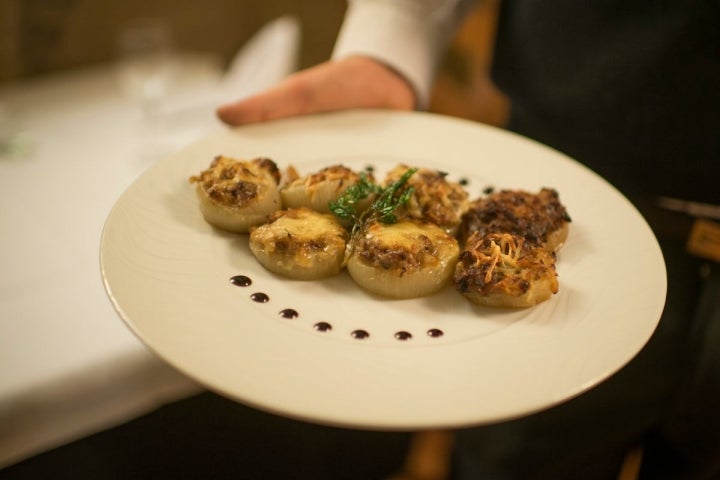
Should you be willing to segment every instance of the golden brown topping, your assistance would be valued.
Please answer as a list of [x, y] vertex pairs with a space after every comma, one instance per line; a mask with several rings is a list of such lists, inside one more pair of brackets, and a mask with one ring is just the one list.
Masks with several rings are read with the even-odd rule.
[[336, 191], [340, 193], [348, 186], [359, 181], [360, 177], [358, 173], [342, 165], [333, 165], [322, 169], [315, 173], [300, 177], [294, 168], [286, 174], [288, 177], [288, 183], [282, 188], [304, 186], [308, 195], [312, 196], [315, 190], [321, 186], [331, 184]]
[[190, 182], [195, 183], [204, 190], [209, 198], [221, 204], [229, 206], [243, 206], [251, 202], [261, 194], [261, 185], [269, 183], [278, 184], [280, 172], [276, 165], [272, 160], [265, 158], [258, 158], [251, 161], [241, 161], [225, 156], [215, 156], [209, 167], [197, 175], [189, 177]]
[[466, 249], [460, 254], [454, 277], [457, 290], [463, 294], [470, 293], [480, 296], [503, 295], [511, 297], [521, 297], [535, 284], [542, 281], [549, 282], [549, 288], [552, 293], [556, 293], [558, 289], [555, 267], [555, 254], [542, 247], [525, 241], [523, 237], [509, 234], [490, 233], [485, 235], [475, 231], [468, 240]]
[[554, 189], [544, 188], [539, 193], [534, 194], [519, 190], [504, 190], [473, 201], [468, 210], [463, 216], [462, 236], [466, 238], [476, 231], [482, 236], [488, 233], [508, 233], [524, 237], [527, 241], [537, 244], [545, 244], [549, 239], [549, 235], [563, 228], [571, 220], [565, 208], [560, 202], [558, 193]]
[[[323, 276], [328, 262], [337, 265], [331, 269], [335, 274], [341, 268], [346, 244], [349, 236], [348, 232], [330, 214], [322, 214], [306, 208], [279, 210], [269, 216], [268, 222], [251, 230], [250, 240], [251, 250], [271, 270], [291, 276], [301, 275], [308, 278], [317, 274]], [[320, 272], [313, 272], [313, 269], [320, 269]]]
[[338, 188], [340, 189], [347, 184], [351, 184], [356, 182], [360, 179], [359, 174], [348, 168], [341, 165], [335, 165], [324, 168], [317, 172], [307, 177], [306, 181], [306, 185], [310, 188], [320, 183], [329, 181], [338, 182]]
[[404, 221], [393, 224], [385, 224], [377, 221], [366, 226], [355, 247], [356, 254], [365, 264], [378, 268], [397, 271], [401, 275], [427, 268], [435, 268], [438, 264], [446, 259], [445, 252], [449, 250], [454, 250], [457, 256], [457, 241], [440, 228], [431, 224], [424, 224], [408, 221]]
[[289, 169], [286, 173], [286, 180], [281, 189], [281, 193], [284, 205], [289, 208], [306, 207], [324, 213], [330, 213], [329, 203], [336, 200], [351, 186], [361, 181], [360, 174], [342, 165], [333, 165], [322, 169], [314, 173], [299, 177], [297, 171]]
[[[466, 210], [468, 205], [468, 194], [460, 184], [448, 181], [445, 173], [435, 170], [420, 168], [415, 174], [410, 177], [406, 185], [414, 188], [414, 193], [405, 206], [397, 212], [400, 218], [407, 218], [437, 225], [449, 231], [454, 231], [460, 223], [462, 215]], [[399, 179], [410, 167], [400, 164], [388, 173], [385, 182], [386, 186]]]
[[272, 160], [268, 158], [261, 157], [252, 161], [256, 162], [259, 168], [269, 173], [274, 180], [275, 184], [279, 184], [281, 177], [281, 173], [276, 163]]

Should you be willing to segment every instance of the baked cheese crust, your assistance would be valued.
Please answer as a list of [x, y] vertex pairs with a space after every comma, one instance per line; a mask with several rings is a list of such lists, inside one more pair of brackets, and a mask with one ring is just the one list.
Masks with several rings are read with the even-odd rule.
[[[289, 182], [281, 186], [280, 191], [284, 207], [289, 208], [306, 207], [324, 213], [330, 213], [329, 203], [338, 199], [348, 187], [360, 181], [360, 174], [342, 165], [333, 165], [322, 169], [317, 172], [301, 177], [293, 169], [288, 171]], [[365, 203], [369, 204], [370, 200]]]
[[484, 235], [490, 233], [506, 233], [524, 237], [526, 241], [543, 245], [551, 251], [557, 251], [567, 238], [570, 219], [565, 207], [560, 201], [558, 192], [553, 189], [543, 188], [537, 194], [519, 190], [502, 190], [479, 199], [472, 201], [462, 220], [461, 237], [466, 239], [474, 232]]
[[402, 221], [392, 224], [374, 222], [366, 226], [353, 246], [347, 265], [350, 275], [360, 286], [369, 291], [380, 295], [397, 298], [407, 298], [423, 296], [437, 291], [447, 283], [452, 275], [459, 252], [459, 247], [456, 239], [436, 225], [411, 221]]
[[249, 161], [238, 160], [227, 156], [216, 156], [208, 167], [197, 175], [190, 177], [189, 181], [196, 186], [195, 191], [200, 203], [200, 209], [206, 221], [215, 227], [232, 232], [246, 233], [251, 227], [266, 222], [267, 216], [281, 207], [281, 201], [278, 189], [280, 173], [276, 164], [268, 158], [259, 158]]
[[348, 232], [332, 215], [320, 213], [307, 208], [301, 208], [281, 210], [271, 215], [268, 222], [252, 229], [250, 236], [250, 248], [253, 254], [264, 267], [273, 272], [288, 277], [303, 280], [319, 279], [337, 274], [343, 269], [346, 245], [349, 238]]
[[527, 241], [523, 237], [506, 233], [491, 233], [483, 235], [479, 231], [470, 235], [465, 248], [460, 254], [454, 274], [454, 281], [456, 289], [471, 302], [481, 305], [512, 308], [532, 306], [548, 299], [559, 290], [555, 266], [556, 254], [540, 246]]
[[[458, 183], [447, 180], [445, 173], [435, 170], [420, 167], [408, 180], [405, 188], [410, 186], [414, 188], [414, 192], [405, 206], [399, 209], [397, 213], [398, 217], [438, 225], [451, 234], [455, 234], [462, 220], [462, 216], [469, 206], [468, 195], [464, 188]], [[411, 167], [400, 164], [388, 172], [385, 181], [385, 187], [400, 179]]]

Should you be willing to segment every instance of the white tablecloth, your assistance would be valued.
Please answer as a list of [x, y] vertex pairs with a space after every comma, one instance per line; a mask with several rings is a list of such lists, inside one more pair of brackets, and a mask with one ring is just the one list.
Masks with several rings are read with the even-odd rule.
[[159, 406], [201, 391], [201, 387], [153, 355], [123, 324], [104, 291], [99, 266], [99, 242], [104, 222], [113, 204], [134, 179], [163, 155], [224, 127], [214, 117], [214, 108], [221, 102], [271, 86], [296, 68], [300, 38], [299, 22], [294, 17], [281, 17], [262, 28], [238, 53], [224, 74], [218, 61], [206, 55], [179, 55], [175, 57], [176, 75], [161, 111], [166, 115], [149, 124], [138, 105], [121, 95], [114, 64], [39, 78], [0, 89], [0, 114], [10, 121], [0, 122], [0, 141], [6, 129], [22, 131], [16, 154], [0, 150], [0, 366], [0, 468], [38, 453], [132, 419]]
[[[194, 123], [183, 125], [182, 133], [168, 121], [158, 138], [162, 146], [146, 147], [148, 139], [137, 107], [119, 95], [111, 64], [105, 67], [36, 80], [4, 90], [0, 96], [14, 126], [23, 129], [23, 142], [27, 142], [25, 153], [0, 155], [0, 220], [3, 228], [0, 237], [0, 442], [0, 467], [38, 452], [116, 424], [199, 390], [197, 385], [155, 357], [130, 332], [115, 313], [103, 289], [99, 268], [99, 240], [107, 213], [124, 189], [155, 160], [160, 148], [174, 148], [220, 126], [213, 117], [211, 109], [199, 110]], [[210, 85], [219, 75], [208, 68], [196, 69], [188, 86]]]

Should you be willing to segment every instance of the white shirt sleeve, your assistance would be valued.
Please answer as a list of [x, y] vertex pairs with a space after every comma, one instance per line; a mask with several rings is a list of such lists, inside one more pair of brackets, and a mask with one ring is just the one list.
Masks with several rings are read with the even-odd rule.
[[346, 16], [339, 34], [332, 57], [338, 59], [355, 55], [361, 55], [373, 58], [384, 63], [404, 76], [415, 90], [417, 97], [417, 108], [427, 108], [438, 62], [471, 0], [349, 0]]

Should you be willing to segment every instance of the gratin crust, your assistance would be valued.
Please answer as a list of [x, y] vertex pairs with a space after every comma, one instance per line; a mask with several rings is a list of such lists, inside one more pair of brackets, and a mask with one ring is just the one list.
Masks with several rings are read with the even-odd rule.
[[[284, 206], [288, 208], [307, 207], [323, 213], [329, 213], [329, 203], [338, 199], [348, 187], [360, 181], [360, 174], [349, 168], [339, 164], [323, 168], [316, 172], [301, 177], [294, 167], [290, 167], [286, 173], [287, 182], [281, 186], [280, 191]], [[368, 174], [371, 181], [373, 176]]]
[[571, 220], [564, 205], [560, 201], [558, 191], [548, 188], [543, 188], [537, 193], [531, 193], [521, 190], [502, 190], [472, 201], [462, 220], [461, 237], [466, 239], [474, 232], [484, 235], [490, 233], [506, 233], [523, 237], [529, 242], [543, 245], [550, 250], [555, 251], [561, 247], [568, 235], [568, 225]]
[[473, 303], [498, 307], [528, 307], [546, 300], [558, 291], [558, 284], [555, 266], [556, 257], [554, 253], [541, 246], [528, 241], [523, 237], [507, 233], [491, 233], [483, 235], [479, 231], [470, 235], [465, 248], [461, 253], [454, 274], [454, 282], [457, 290]]
[[333, 216], [302, 207], [301, 208], [281, 210], [274, 213], [269, 217], [268, 222], [252, 229], [250, 236], [250, 249], [260, 263], [269, 270], [287, 277], [305, 280], [324, 278], [339, 273], [343, 267], [346, 246], [349, 236], [347, 231]]
[[374, 222], [366, 226], [353, 246], [347, 265], [348, 271], [355, 282], [366, 290], [388, 297], [401, 298], [418, 297], [432, 293], [443, 287], [451, 278], [459, 252], [459, 247], [456, 239], [436, 225], [411, 221], [401, 221], [393, 224]]
[[250, 161], [243, 161], [220, 155], [214, 158], [209, 167], [199, 174], [190, 177], [190, 182], [195, 184], [204, 191], [209, 198], [215, 202], [230, 207], [243, 207], [256, 201], [268, 183], [276, 186], [280, 179], [280, 172], [275, 162], [267, 158], [257, 158]]
[[277, 185], [280, 178], [280, 173], [275, 162], [267, 158], [257, 158], [250, 161], [238, 160], [230, 157], [219, 155], [214, 158], [208, 168], [189, 178], [190, 183], [195, 184], [195, 190], [200, 203], [200, 209], [206, 221], [215, 227], [232, 232], [245, 233], [250, 227], [263, 223], [269, 214], [281, 207], [281, 201]]
[[[451, 234], [455, 234], [462, 220], [462, 216], [467, 209], [469, 204], [467, 191], [458, 183], [449, 181], [446, 174], [440, 171], [426, 168], [419, 168], [408, 180], [404, 188], [413, 187], [415, 191], [406, 204], [397, 211], [398, 217], [438, 225]], [[400, 164], [388, 172], [385, 181], [385, 187], [400, 179], [410, 167], [404, 164]]]

